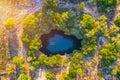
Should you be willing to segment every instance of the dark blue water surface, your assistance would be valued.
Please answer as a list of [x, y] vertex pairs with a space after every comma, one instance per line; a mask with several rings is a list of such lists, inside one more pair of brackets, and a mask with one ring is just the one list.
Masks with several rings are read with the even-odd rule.
[[65, 51], [71, 48], [72, 48], [73, 44], [73, 40], [69, 39], [66, 38], [61, 35], [57, 34], [56, 33], [53, 37], [49, 38], [48, 43], [49, 41], [48, 47], [47, 45], [47, 49], [51, 52], [55, 53]]
[[42, 45], [44, 46], [39, 50], [48, 55], [61, 54], [62, 54], [62, 55], [66, 53], [70, 53], [74, 50], [79, 50], [81, 46], [81, 40], [76, 38], [75, 36], [71, 35], [66, 35], [61, 31], [56, 30], [52, 30], [49, 34], [43, 34], [41, 37]]

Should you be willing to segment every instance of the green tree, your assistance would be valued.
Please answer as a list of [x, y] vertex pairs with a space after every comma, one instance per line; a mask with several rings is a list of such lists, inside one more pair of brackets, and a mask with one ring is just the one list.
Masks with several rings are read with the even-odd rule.
[[9, 74], [11, 74], [15, 72], [16, 71], [15, 66], [11, 65], [12, 66], [8, 66], [6, 70]]
[[38, 18], [33, 15], [30, 15], [28, 16], [23, 20], [22, 25], [24, 32], [24, 33], [29, 39], [33, 39], [35, 34], [39, 34], [38, 31], [39, 33], [39, 28], [38, 24], [37, 24], [39, 20], [38, 19]]
[[47, 56], [43, 54], [43, 55], [40, 56], [38, 60], [39, 60], [39, 65], [42, 66], [46, 67], [47, 69], [47, 67], [51, 68], [60, 67], [65, 67], [66, 66], [68, 62], [68, 58], [64, 57], [63, 57], [59, 54], [51, 56], [52, 57], [47, 57]]
[[4, 23], [4, 25], [7, 30], [11, 30], [15, 28], [15, 20], [12, 18], [7, 19]]
[[120, 70], [119, 68], [116, 75], [119, 80], [120, 78]]
[[53, 12], [55, 13], [51, 16], [53, 21], [53, 22], [57, 28], [58, 27], [65, 26], [65, 24], [69, 16], [68, 17], [68, 12], [65, 12], [61, 14], [56, 12]]
[[82, 12], [84, 10], [85, 6], [85, 2], [81, 2], [79, 5], [79, 8]]
[[[117, 36], [112, 37], [112, 39], [111, 39], [114, 44], [115, 44], [116, 48], [118, 51], [119, 53], [120, 51], [120, 34], [115, 35]], [[120, 57], [120, 52], [119, 55]]]
[[84, 14], [80, 22], [80, 32], [83, 37], [85, 37], [85, 36], [89, 31], [93, 29], [95, 21], [95, 19], [91, 16], [87, 14]]
[[39, 66], [40, 65], [38, 60], [34, 61], [32, 61], [32, 65], [34, 68], [38, 68]]
[[117, 34], [115, 33], [119, 31], [119, 27], [118, 27], [114, 25], [110, 26], [109, 30], [108, 28], [105, 34], [105, 36], [109, 39], [114, 38]]
[[38, 56], [37, 58], [35, 54], [39, 49], [40, 48], [42, 47], [42, 44], [40, 40], [40, 31], [41, 29], [39, 25], [40, 23], [38, 22], [41, 22], [41, 15], [39, 14], [38, 16], [40, 17], [33, 16], [35, 15], [30, 15], [25, 18], [22, 23], [23, 31], [21, 38], [24, 43], [24, 46], [28, 48], [27, 52], [28, 56], [28, 59], [27, 60], [31, 62], [33, 67], [36, 68], [40, 67], [39, 66], [39, 61], [37, 61]]
[[97, 48], [97, 40], [96, 36], [93, 36], [89, 38], [85, 38], [85, 39], [81, 41], [82, 47], [81, 49], [83, 54], [87, 56], [92, 56], [95, 52]]
[[117, 78], [115, 79], [120, 79], [120, 63], [119, 65], [118, 63], [117, 68], [113, 69], [112, 74], [113, 72], [113, 75]]
[[17, 65], [19, 65], [23, 64], [24, 60], [22, 57], [16, 56], [13, 58], [13, 63]]
[[69, 71], [69, 73], [66, 77], [66, 79], [71, 80], [76, 80], [77, 76], [82, 77], [83, 77], [85, 73], [84, 74], [83, 65], [83, 54], [82, 54], [78, 52], [74, 52], [74, 54], [71, 60]]
[[100, 50], [100, 55], [102, 56], [101, 61], [100, 67], [101, 66], [106, 66], [110, 68], [111, 68], [111, 65], [112, 67], [114, 63], [117, 59], [118, 55], [118, 49], [117, 51], [116, 47], [114, 43], [107, 43], [104, 48]]
[[116, 26], [120, 27], [120, 15], [119, 18], [118, 16], [114, 22]]
[[58, 0], [45, 0], [44, 3], [44, 8], [48, 10], [49, 10], [49, 9], [54, 11], [55, 10], [56, 10], [57, 5], [58, 7]]
[[102, 5], [107, 8], [108, 7], [115, 7], [118, 3], [120, 1], [116, 0], [96, 0], [98, 5]]
[[[43, 65], [49, 67], [53, 67], [51, 68], [58, 67], [66, 65], [64, 64], [67, 63], [67, 58], [65, 59], [66, 58], [61, 58], [63, 57], [59, 54], [55, 55], [54, 55], [50, 57], [45, 56], [47, 55], [42, 55], [39, 57], [39, 61], [40, 65]], [[64, 60], [65, 62], [65, 63], [61, 61]]]
[[97, 5], [96, 0], [89, 0], [91, 6], [92, 5], [96, 5], [96, 3]]
[[54, 73], [49, 71], [48, 72], [47, 70], [46, 75], [47, 80], [54, 80]]
[[19, 75], [18, 80], [31, 80], [31, 79], [28, 75], [24, 74], [20, 74], [20, 77]]
[[96, 0], [98, 6], [102, 7], [98, 9], [102, 11], [106, 11], [108, 13], [114, 12], [116, 6], [118, 5], [119, 1], [120, 0]]
[[40, 65], [47, 66], [47, 64], [46, 64], [48, 60], [48, 57], [47, 56], [43, 54], [44, 55], [40, 55], [38, 60], [39, 60]]
[[96, 36], [97, 38], [101, 36], [109, 34], [105, 31], [107, 31], [107, 21], [106, 23], [107, 19], [106, 16], [102, 15], [101, 17], [100, 15], [100, 20], [95, 22], [93, 26], [94, 26], [93, 29], [89, 30], [87, 34], [85, 35], [89, 37]]
[[26, 65], [25, 64], [21, 64], [20, 67], [20, 72], [22, 73], [26, 72]]
[[50, 57], [49, 56], [49, 61], [48, 62], [50, 67], [59, 67], [61, 64], [62, 60], [62, 56], [59, 54], [55, 55], [54, 55]]
[[35, 35], [34, 39], [32, 40], [31, 40], [29, 48], [31, 50], [35, 50], [36, 51], [43, 46], [42, 45], [42, 44], [40, 40], [39, 39], [39, 35]]

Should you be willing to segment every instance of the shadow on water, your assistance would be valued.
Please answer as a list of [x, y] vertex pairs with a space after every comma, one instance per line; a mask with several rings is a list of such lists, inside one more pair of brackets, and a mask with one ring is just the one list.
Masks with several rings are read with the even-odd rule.
[[55, 54], [59, 54], [64, 55], [66, 53], [70, 53], [74, 50], [79, 50], [81, 46], [81, 40], [76, 38], [75, 36], [71, 35], [65, 35], [64, 32], [60, 31], [55, 29], [56, 30], [51, 30], [51, 32], [47, 34], [43, 34], [40, 39], [41, 39], [43, 47], [39, 49], [41, 50], [39, 51], [41, 51], [47, 55], [50, 56]]

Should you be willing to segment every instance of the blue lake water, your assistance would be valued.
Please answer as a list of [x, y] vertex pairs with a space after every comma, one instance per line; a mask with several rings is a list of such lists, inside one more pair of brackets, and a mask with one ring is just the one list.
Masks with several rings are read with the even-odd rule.
[[73, 44], [73, 40], [69, 39], [66, 38], [61, 35], [57, 34], [56, 33], [53, 37], [49, 38], [48, 43], [49, 41], [49, 46], [48, 44], [47, 49], [51, 52], [55, 53], [65, 51], [71, 48], [72, 48]]
[[81, 40], [76, 38], [75, 36], [71, 35], [66, 35], [61, 31], [56, 30], [52, 30], [50, 33], [42, 35], [41, 38], [42, 43], [43, 47], [39, 50], [48, 55], [60, 54], [64, 55], [63, 54], [67, 53], [71, 53], [72, 51], [77, 49], [78, 51], [80, 49], [81, 45]]

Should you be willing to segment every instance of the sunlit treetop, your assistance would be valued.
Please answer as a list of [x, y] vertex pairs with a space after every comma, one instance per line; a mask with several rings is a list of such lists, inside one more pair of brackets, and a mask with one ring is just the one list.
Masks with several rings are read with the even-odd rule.
[[11, 30], [15, 28], [15, 20], [12, 18], [7, 19], [4, 23], [4, 25], [7, 30]]

